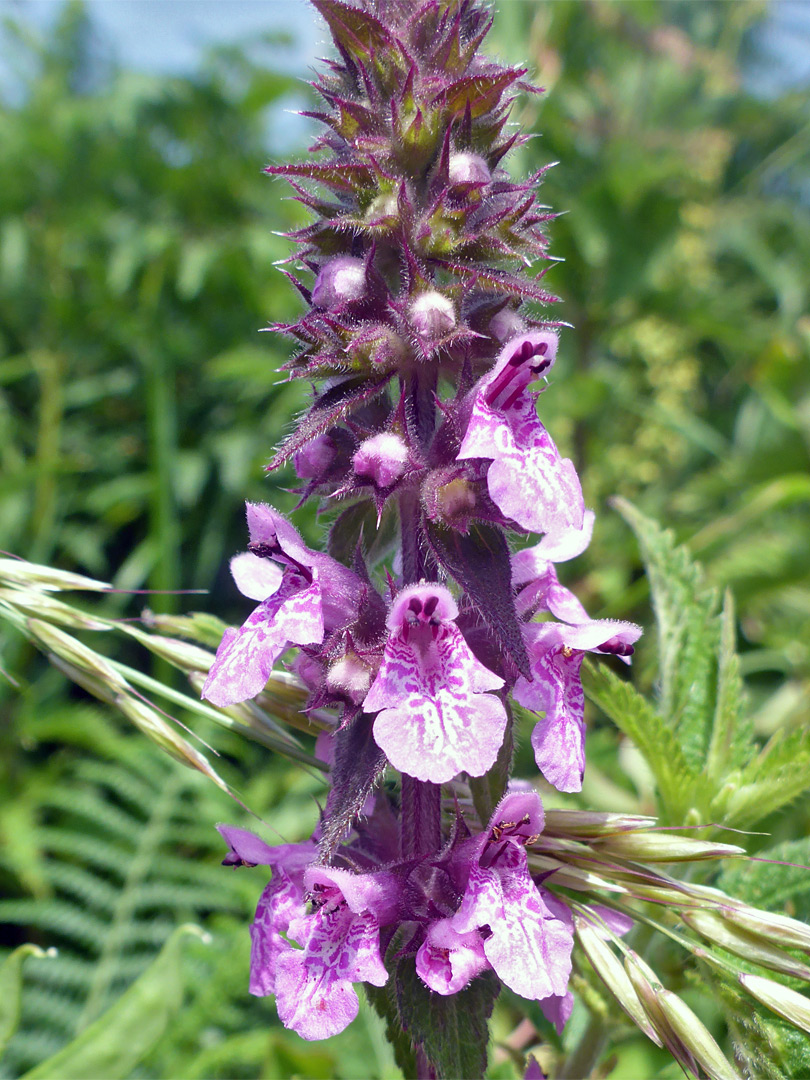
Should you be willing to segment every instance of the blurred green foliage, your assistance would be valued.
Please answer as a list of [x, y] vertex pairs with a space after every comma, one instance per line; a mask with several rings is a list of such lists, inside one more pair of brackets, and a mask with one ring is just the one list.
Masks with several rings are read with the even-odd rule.
[[[758, 3], [654, 0], [534, 3], [502, 3], [492, 43], [508, 60], [527, 59], [548, 94], [519, 104], [515, 119], [544, 133], [514, 157], [518, 175], [558, 159], [544, 186], [547, 203], [566, 213], [552, 224], [552, 252], [565, 260], [546, 279], [565, 301], [556, 314], [567, 320], [548, 427], [581, 470], [588, 503], [600, 512], [594, 544], [568, 575], [592, 613], [650, 620], [637, 547], [606, 499], [620, 493], [669, 526], [704, 563], [710, 583], [734, 590], [743, 670], [751, 676], [756, 734], [797, 727], [810, 699], [810, 564], [807, 539], [810, 496], [810, 278], [810, 103], [805, 91], [755, 98], [742, 83], [766, 9]], [[242, 502], [253, 497], [290, 509], [289, 476], [264, 477], [262, 469], [307, 394], [277, 374], [289, 346], [257, 329], [298, 311], [296, 296], [272, 266], [290, 250], [278, 233], [302, 223], [302, 211], [259, 171], [273, 152], [279, 106], [301, 87], [237, 47], [213, 51], [192, 76], [139, 76], [101, 60], [83, 9], [70, 5], [43, 39], [26, 26], [7, 27], [4, 52], [20, 71], [0, 124], [0, 548], [112, 580], [121, 588], [216, 588], [212, 598], [195, 602], [236, 618], [240, 610], [227, 583], [227, 558], [244, 544]], [[279, 1028], [271, 1006], [246, 997], [247, 921], [263, 881], [219, 872], [215, 820], [247, 821], [225, 795], [124, 734], [16, 638], [0, 642], [0, 663], [25, 692], [0, 681], [0, 884], [10, 928], [2, 944], [60, 945], [61, 957], [26, 960], [22, 1026], [1, 1069], [12, 1076], [56, 1051], [149, 966], [172, 927], [185, 920], [211, 928], [215, 941], [184, 946], [187, 1008], [145, 1052], [132, 1077], [396, 1076], [378, 1024], [369, 1012], [335, 1043], [311, 1048]], [[218, 734], [222, 773], [288, 840], [306, 836], [315, 816], [318, 781], [255, 747]], [[592, 808], [655, 810], [654, 784], [611, 726], [595, 728], [586, 796]], [[492, 1076], [512, 1076], [521, 1005], [506, 995], [495, 1014]], [[638, 1038], [620, 1048], [615, 1075], [658, 1075], [665, 1059]], [[151, 895], [166, 859], [189, 862], [188, 879]], [[808, 831], [807, 812], [768, 825], [788, 846]], [[636, 679], [648, 687], [656, 677], [654, 636], [647, 635]], [[149, 605], [169, 612], [190, 606], [177, 596], [155, 596]], [[577, 1012], [564, 1038], [573, 1045], [583, 1026]], [[137, 613], [139, 606], [120, 598], [110, 611]]]

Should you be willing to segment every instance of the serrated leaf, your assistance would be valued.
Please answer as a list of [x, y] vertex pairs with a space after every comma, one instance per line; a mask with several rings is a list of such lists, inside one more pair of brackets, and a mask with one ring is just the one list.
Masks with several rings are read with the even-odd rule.
[[660, 665], [660, 713], [676, 732], [683, 755], [693, 768], [703, 768], [708, 753], [715, 699], [715, 663], [720, 637], [716, 591], [706, 587], [701, 569], [684, 546], [676, 546], [673, 534], [661, 528], [625, 500], [616, 498], [614, 504], [636, 533], [649, 580], [658, 629]]
[[500, 984], [493, 972], [486, 972], [478, 977], [465, 989], [454, 995], [443, 996], [433, 993], [418, 977], [413, 958], [405, 958], [399, 962], [395, 978], [398, 1011], [402, 1025], [432, 1065], [439, 1080], [483, 1076], [487, 1066], [488, 1021], [500, 990]]
[[438, 562], [464, 589], [486, 622], [492, 627], [500, 643], [524, 675], [529, 676], [529, 662], [513, 602], [509, 550], [504, 535], [499, 529], [478, 523], [473, 524], [466, 535], [447, 527], [434, 523], [427, 523], [426, 534]]
[[26, 958], [30, 956], [42, 958], [48, 955], [35, 944], [23, 944], [12, 951], [0, 968], [0, 1056], [2, 1055], [9, 1040], [16, 1030], [20, 1020], [22, 985], [22, 967]]
[[[399, 1012], [394, 978], [389, 978], [386, 984], [380, 988], [364, 983], [365, 994], [370, 1005], [386, 1025], [386, 1038], [394, 1052], [395, 1061], [405, 1077], [418, 1076], [418, 1068], [414, 1046], [409, 1035], [403, 1028]], [[402, 926], [394, 935], [386, 951], [385, 964], [390, 973], [395, 971], [399, 962], [397, 957], [408, 935], [408, 929]]]
[[753, 743], [753, 718], [743, 711], [744, 699], [744, 688], [741, 674], [739, 657], [736, 652], [734, 607], [731, 593], [727, 591], [724, 598], [718, 659], [716, 701], [706, 769], [710, 782], [716, 782], [734, 768], [744, 765], [752, 753]]
[[638, 693], [630, 683], [618, 677], [604, 665], [598, 665], [586, 659], [582, 669], [584, 689], [587, 697], [603, 711], [635, 744], [644, 756], [656, 779], [662, 800], [672, 820], [681, 820], [695, 799], [698, 774], [691, 769], [673, 731], [645, 697]]
[[810, 728], [802, 727], [787, 732], [783, 729], [776, 732], [759, 753], [736, 777], [723, 798], [722, 806], [727, 822], [739, 825], [750, 825], [788, 804], [810, 788]]
[[125, 1080], [161, 1037], [182, 1005], [184, 986], [180, 961], [184, 942], [189, 935], [204, 936], [197, 927], [186, 925], [176, 929], [153, 962], [112, 1007], [105, 1012], [68, 1045], [25, 1075], [25, 1080], [62, 1080], [80, 1077], [84, 1080]]
[[386, 951], [385, 963], [391, 977], [383, 988], [365, 986], [369, 1002], [386, 1023], [386, 1035], [394, 1049], [396, 1060], [405, 1076], [426, 1075], [418, 1071], [416, 1050], [427, 1059], [437, 1080], [483, 1076], [487, 1066], [488, 1021], [500, 990], [500, 984], [493, 972], [486, 972], [458, 994], [445, 997], [432, 992], [417, 975], [413, 955], [404, 955], [415, 925], [404, 924], [394, 935]]

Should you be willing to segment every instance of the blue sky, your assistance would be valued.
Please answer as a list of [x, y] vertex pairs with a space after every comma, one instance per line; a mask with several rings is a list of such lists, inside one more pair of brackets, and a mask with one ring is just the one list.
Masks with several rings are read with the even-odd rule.
[[[120, 61], [128, 67], [147, 72], [191, 71], [205, 45], [242, 41], [267, 30], [286, 32], [292, 37], [291, 44], [277, 50], [273, 58], [274, 66], [293, 72], [303, 72], [319, 56], [328, 51], [328, 35], [307, 0], [86, 0], [87, 8]], [[750, 86], [765, 93], [810, 82], [810, 0], [772, 0], [770, 16], [759, 41], [774, 64], [750, 72]], [[53, 20], [64, 0], [0, 0], [0, 14], [14, 14], [38, 26]], [[536, 3], [540, 0], [501, 0], [501, 3]]]

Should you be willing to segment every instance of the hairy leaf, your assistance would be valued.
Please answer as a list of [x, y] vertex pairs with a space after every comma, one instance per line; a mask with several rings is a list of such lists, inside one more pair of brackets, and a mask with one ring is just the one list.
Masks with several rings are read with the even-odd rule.
[[664, 720], [677, 730], [683, 755], [694, 768], [702, 768], [708, 752], [715, 698], [715, 659], [721, 634], [716, 616], [717, 602], [716, 591], [706, 588], [700, 566], [694, 562], [686, 548], [676, 546], [672, 533], [662, 529], [625, 500], [617, 499], [614, 504], [636, 533], [649, 580], [658, 627], [661, 672], [660, 683], [660, 711]]
[[343, 380], [320, 395], [310, 409], [299, 421], [295, 430], [278, 451], [268, 466], [268, 470], [275, 470], [312, 439], [321, 434], [344, 418], [370, 401], [383, 391], [391, 376], [387, 377], [375, 381], [351, 378]]
[[753, 718], [745, 710], [744, 688], [740, 670], [740, 663], [735, 646], [735, 621], [732, 593], [726, 592], [721, 619], [721, 632], [718, 661], [716, 701], [706, 769], [710, 781], [716, 782], [731, 769], [744, 765], [752, 753], [753, 745]]
[[749, 996], [724, 980], [712, 978], [713, 988], [722, 1004], [735, 1050], [735, 1056], [746, 1066], [746, 1075], [771, 1080], [803, 1080], [810, 1075], [810, 1038], [805, 1034], [772, 1013]]
[[756, 858], [769, 861], [749, 861], [727, 864], [717, 883], [723, 891], [752, 905], [774, 911], [783, 910], [788, 901], [796, 909], [795, 917], [807, 919], [810, 914], [810, 837], [803, 838], [774, 845], [759, 852]]
[[413, 958], [400, 960], [395, 977], [397, 1002], [401, 1024], [434, 1067], [438, 1078], [448, 1079], [483, 1076], [487, 1062], [488, 1022], [501, 985], [493, 972], [487, 972], [477, 977], [468, 987], [456, 994], [445, 997], [432, 992], [417, 975]]
[[698, 776], [688, 763], [676, 736], [652, 705], [628, 682], [618, 677], [603, 664], [595, 664], [586, 659], [582, 670], [584, 692], [636, 745], [643, 754], [655, 777], [664, 803], [671, 818], [681, 820], [695, 799]]
[[740, 772], [730, 779], [725, 789], [718, 794], [718, 804], [722, 809], [728, 822], [738, 825], [750, 825], [788, 804], [810, 788], [810, 727], [804, 726], [790, 731], [778, 730], [753, 760]]

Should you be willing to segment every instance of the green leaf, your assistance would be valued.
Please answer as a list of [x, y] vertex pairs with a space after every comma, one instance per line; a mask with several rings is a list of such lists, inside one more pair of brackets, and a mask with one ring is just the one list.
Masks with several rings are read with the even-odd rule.
[[615, 499], [614, 504], [636, 533], [649, 580], [658, 627], [660, 666], [660, 710], [664, 719], [677, 731], [682, 752], [692, 767], [703, 768], [708, 750], [714, 705], [715, 661], [720, 632], [716, 617], [717, 601], [716, 591], [706, 587], [701, 569], [685, 547], [676, 547], [672, 532], [663, 530], [624, 499]]
[[24, 944], [13, 950], [0, 968], [0, 1056], [4, 1052], [9, 1040], [16, 1030], [20, 1020], [22, 984], [22, 966], [28, 956], [43, 958], [48, 954], [34, 944]]
[[771, 1080], [805, 1080], [810, 1074], [810, 1037], [772, 1013], [724, 980], [712, 978], [712, 983], [723, 1006], [735, 1050], [735, 1055], [745, 1066], [745, 1075]]
[[424, 984], [416, 973], [414, 956], [401, 956], [413, 929], [403, 924], [394, 936], [386, 952], [386, 966], [392, 975], [383, 988], [365, 986], [369, 1002], [386, 1023], [386, 1036], [393, 1047], [397, 1063], [406, 1077], [420, 1075], [417, 1055], [426, 1057], [438, 1080], [454, 1080], [459, 1077], [483, 1077], [487, 1065], [488, 1021], [500, 990], [500, 984], [492, 971], [479, 976], [464, 990], [448, 997], [435, 994]]
[[752, 753], [754, 728], [752, 715], [744, 711], [744, 687], [740, 670], [740, 660], [736, 652], [734, 607], [731, 593], [726, 591], [721, 619], [721, 631], [718, 662], [716, 701], [706, 769], [710, 782], [714, 782], [726, 775], [729, 769], [743, 766]]
[[681, 820], [695, 800], [698, 776], [686, 759], [675, 734], [649, 702], [628, 682], [620, 678], [603, 665], [597, 665], [586, 659], [583, 668], [583, 686], [587, 697], [603, 711], [636, 745], [647, 761], [656, 779], [663, 803], [671, 820]]
[[396, 989], [398, 1009], [402, 1025], [433, 1066], [438, 1078], [482, 1077], [487, 1066], [488, 1021], [500, 989], [500, 983], [491, 971], [479, 976], [465, 989], [456, 994], [445, 997], [432, 992], [417, 975], [414, 959], [408, 958], [400, 961], [396, 975]]
[[184, 940], [190, 935], [204, 936], [200, 929], [190, 924], [176, 929], [152, 964], [132, 985], [115, 1004], [65, 1047], [25, 1075], [26, 1080], [125, 1080], [161, 1037], [182, 1005], [184, 986], [180, 962]]
[[810, 788], [810, 727], [802, 727], [791, 731], [778, 730], [753, 760], [737, 775], [730, 778], [726, 786], [719, 794], [714, 805], [723, 812], [727, 821], [736, 825], [751, 825], [790, 803]]

